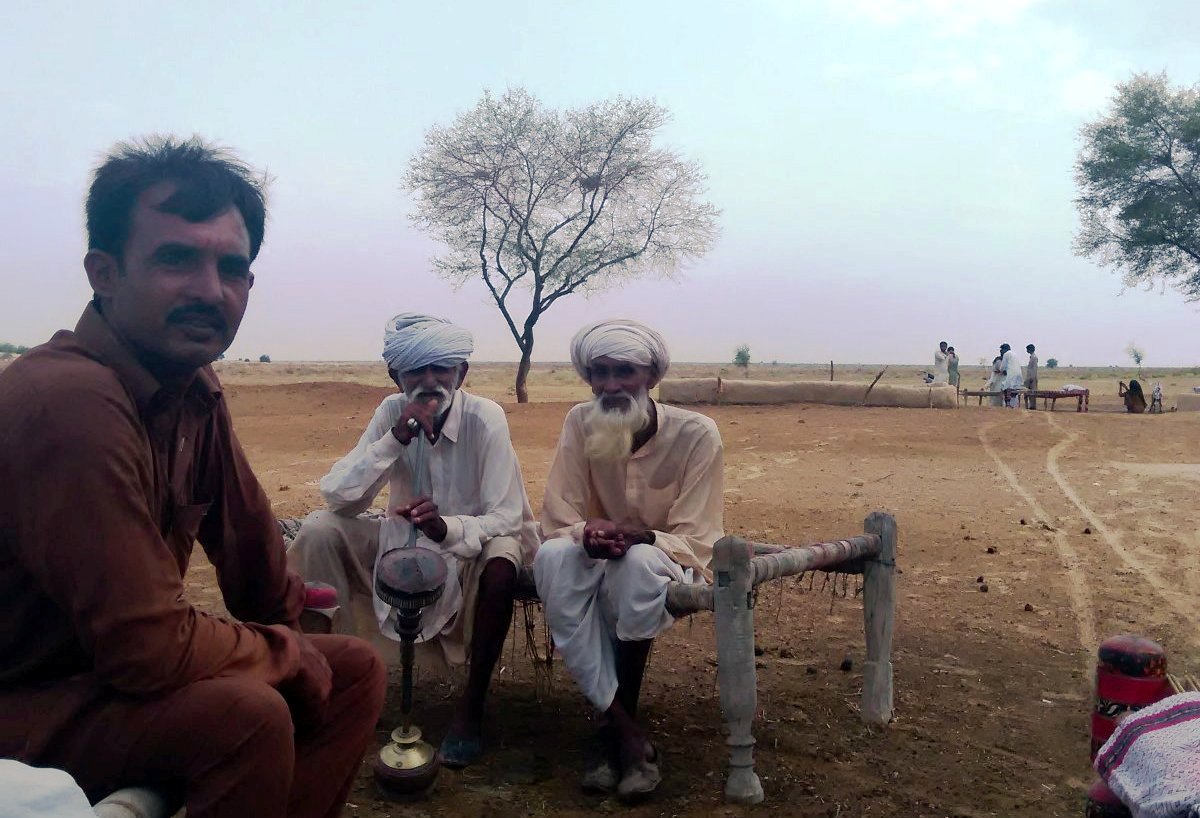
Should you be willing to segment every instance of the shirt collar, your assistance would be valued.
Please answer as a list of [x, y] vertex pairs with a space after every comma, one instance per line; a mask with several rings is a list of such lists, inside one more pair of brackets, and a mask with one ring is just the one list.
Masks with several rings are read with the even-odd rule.
[[461, 423], [464, 410], [465, 394], [461, 388], [455, 390], [453, 399], [445, 420], [439, 433], [453, 443], [457, 443]]
[[[140, 412], [144, 413], [157, 407], [163, 399], [167, 399], [170, 394], [154, 376], [140, 363], [130, 349], [120, 340], [94, 304], [88, 304], [74, 329], [75, 340], [98, 360], [113, 370], [134, 399]], [[206, 408], [212, 407], [221, 393], [221, 386], [210, 366], [206, 366], [197, 371], [196, 376], [186, 385], [183, 394], [197, 397]]]

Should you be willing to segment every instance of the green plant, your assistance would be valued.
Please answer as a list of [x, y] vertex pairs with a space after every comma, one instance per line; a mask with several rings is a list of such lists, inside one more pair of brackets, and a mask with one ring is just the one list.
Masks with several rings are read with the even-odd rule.
[[270, 363], [271, 359], [269, 355], [264, 354], [259, 356], [259, 362], [264, 363]]
[[1132, 359], [1135, 365], [1140, 369], [1144, 359], [1144, 351], [1138, 347], [1131, 341], [1125, 350], [1127, 355]]
[[733, 361], [734, 365], [747, 369], [751, 361], [750, 354], [750, 347], [746, 344], [742, 344], [737, 347]]
[[1052, 369], [1056, 369], [1059, 365], [1059, 361], [1055, 358], [1049, 358], [1046, 363], [1047, 368]]

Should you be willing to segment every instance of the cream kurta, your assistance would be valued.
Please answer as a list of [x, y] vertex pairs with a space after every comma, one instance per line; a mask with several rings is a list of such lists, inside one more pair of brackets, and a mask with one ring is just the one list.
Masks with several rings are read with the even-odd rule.
[[542, 518], [544, 538], [568, 537], [580, 544], [586, 520], [597, 517], [650, 529], [655, 533], [655, 546], [665, 552], [672, 561], [711, 580], [709, 565], [714, 544], [723, 534], [723, 447], [714, 420], [695, 412], [656, 402], [658, 430], [630, 459], [610, 463], [588, 462], [584, 450], [584, 419], [591, 404], [579, 404], [568, 413], [546, 487]]

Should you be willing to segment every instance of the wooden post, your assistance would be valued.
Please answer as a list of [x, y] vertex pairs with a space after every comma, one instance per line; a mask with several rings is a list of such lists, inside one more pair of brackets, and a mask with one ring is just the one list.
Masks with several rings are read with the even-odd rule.
[[752, 723], [757, 706], [756, 675], [754, 651], [753, 596], [751, 565], [751, 546], [739, 538], [727, 535], [716, 543], [712, 563], [714, 574], [713, 587], [720, 699], [729, 734], [726, 742], [730, 749], [730, 764], [725, 790], [726, 800], [733, 803], [756, 804], [765, 799], [761, 783], [753, 768], [753, 747]]
[[830, 381], [833, 382], [834, 380], [834, 363], [831, 359], [830, 366]]
[[895, 608], [895, 562], [897, 533], [895, 520], [891, 515], [881, 512], [872, 512], [865, 521], [865, 532], [879, 535], [881, 543], [880, 554], [864, 563], [864, 627], [866, 644], [861, 709], [863, 720], [870, 724], [885, 725], [891, 720], [893, 709], [893, 671], [891, 656]]

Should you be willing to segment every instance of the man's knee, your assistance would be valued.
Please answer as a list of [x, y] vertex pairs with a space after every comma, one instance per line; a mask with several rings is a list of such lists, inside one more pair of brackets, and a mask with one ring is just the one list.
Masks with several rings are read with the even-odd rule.
[[612, 561], [608, 572], [610, 581], [615, 573], [618, 577], [635, 574], [639, 576], [664, 574], [664, 563], [670, 561], [663, 551], [655, 546], [644, 543], [638, 543], [631, 546], [620, 559]]
[[[208, 744], [218, 758], [268, 753], [287, 759], [289, 768], [294, 751], [294, 727], [291, 712], [285, 700], [276, 689], [266, 684], [241, 680], [213, 680], [201, 683], [205, 688], [202, 698], [211, 702], [211, 706], [198, 708], [196, 723], [187, 730], [194, 744]], [[212, 717], [219, 712], [220, 718]]]
[[341, 538], [342, 520], [332, 511], [321, 509], [312, 512], [305, 517], [296, 536], [293, 546], [302, 548], [333, 544]]
[[330, 665], [333, 677], [333, 688], [330, 704], [331, 721], [328, 727], [337, 730], [351, 729], [355, 726], [373, 727], [383, 707], [387, 688], [387, 667], [372, 644], [356, 637], [331, 635], [310, 637], [315, 645], [325, 656]]
[[570, 538], [563, 537], [550, 540], [540, 545], [535, 556], [534, 565], [536, 573], [540, 575], [544, 572], [556, 571], [566, 559], [578, 559], [580, 555], [585, 553], [582, 546]]
[[517, 583], [517, 569], [511, 560], [505, 557], [495, 557], [487, 560], [481, 573], [479, 593], [494, 597], [506, 597], [510, 599], [515, 595]]

